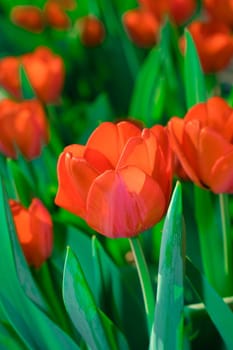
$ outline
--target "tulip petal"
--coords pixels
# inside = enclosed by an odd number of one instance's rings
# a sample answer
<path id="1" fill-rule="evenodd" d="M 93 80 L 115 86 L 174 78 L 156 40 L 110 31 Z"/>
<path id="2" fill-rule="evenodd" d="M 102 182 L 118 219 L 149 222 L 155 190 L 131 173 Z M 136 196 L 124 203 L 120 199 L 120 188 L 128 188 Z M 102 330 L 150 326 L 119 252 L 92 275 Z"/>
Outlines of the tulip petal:
<path id="1" fill-rule="evenodd" d="M 81 217 L 84 217 L 86 212 L 86 203 L 85 203 L 88 191 L 92 182 L 98 174 L 94 169 L 92 169 L 85 159 L 72 157 L 71 153 L 63 152 L 60 157 L 58 163 L 58 176 L 59 186 L 57 195 L 55 199 L 55 203 L 60 206 L 69 211 Z"/>
<path id="2" fill-rule="evenodd" d="M 28 262 L 32 264 L 36 267 L 38 267 L 51 255 L 53 246 L 53 239 L 52 222 L 51 217 L 49 213 L 40 200 L 36 198 L 34 198 L 29 208 L 30 222 L 31 231 L 33 235 L 30 245 L 27 250 L 27 246 L 25 247 L 27 254 L 26 254 Z"/>
<path id="3" fill-rule="evenodd" d="M 121 122 L 117 124 L 114 124 L 110 122 L 106 122 L 101 124 L 98 128 L 96 128 L 90 137 L 87 143 L 87 149 L 93 149 L 100 152 L 102 154 L 107 158 L 113 167 L 115 167 L 124 146 L 128 139 L 141 133 L 141 131 L 138 127 L 133 124 L 129 122 Z"/>
<path id="4" fill-rule="evenodd" d="M 118 237 L 129 237 L 134 236 L 152 226 L 160 220 L 166 208 L 166 203 L 165 198 L 158 184 L 141 170 L 134 167 L 127 167 L 116 172 L 110 170 L 97 178 L 90 189 L 87 201 L 87 213 L 86 220 L 90 226 L 100 233 L 111 238 Z"/>
<path id="5" fill-rule="evenodd" d="M 169 121 L 168 126 L 169 133 L 170 135 L 171 145 L 174 151 L 186 173 L 190 179 L 200 186 L 202 186 L 201 181 L 200 183 L 197 165 L 197 158 L 195 148 L 193 144 L 194 138 L 192 142 L 185 134 L 184 128 L 186 128 L 184 120 L 176 117 L 174 117 Z M 189 133 L 192 134 L 192 122 L 191 122 L 190 126 Z M 195 129 L 195 123 L 194 122 L 193 127 Z M 197 139 L 197 131 L 195 133 Z M 185 145 L 183 144 L 185 140 Z M 195 144 L 198 142 L 196 140 Z"/>
<path id="6" fill-rule="evenodd" d="M 220 158 L 213 167 L 212 172 L 210 179 L 210 186 L 213 192 L 218 193 L 228 193 L 233 194 L 233 148 L 229 153 Z"/>
<path id="7" fill-rule="evenodd" d="M 198 155 L 199 163 L 199 167 L 201 175 L 200 175 L 203 182 L 208 186 L 213 187 L 210 185 L 215 183 L 215 179 L 213 177 L 213 173 L 212 169 L 215 163 L 226 154 L 232 151 L 232 145 L 228 142 L 220 135 L 211 128 L 206 127 L 201 130 L 199 141 Z"/>
<path id="8" fill-rule="evenodd" d="M 18 202 L 14 200 L 9 200 L 10 207 L 14 218 L 14 222 L 20 243 L 23 245 L 28 243 L 30 242 L 32 238 L 32 234 L 30 226 L 30 217 L 28 212 L 26 208 L 25 208 Z"/>
<path id="9" fill-rule="evenodd" d="M 158 148 L 156 139 L 153 133 L 148 129 L 144 129 L 140 136 L 131 138 L 126 145 L 123 151 L 116 168 L 118 169 L 122 168 L 126 166 L 134 166 L 139 168 L 147 174 L 151 176 L 154 170 L 156 157 Z"/>

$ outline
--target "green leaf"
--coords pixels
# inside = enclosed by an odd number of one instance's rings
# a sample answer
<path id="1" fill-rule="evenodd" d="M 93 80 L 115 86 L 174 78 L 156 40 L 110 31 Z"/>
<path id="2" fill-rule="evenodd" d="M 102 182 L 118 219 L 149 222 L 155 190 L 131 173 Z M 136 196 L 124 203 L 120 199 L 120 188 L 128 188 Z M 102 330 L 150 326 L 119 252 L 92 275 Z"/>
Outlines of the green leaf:
<path id="1" fill-rule="evenodd" d="M 155 317 L 153 330 L 150 342 L 150 350 L 172 350 L 170 349 L 179 350 L 183 349 L 183 307 L 184 303 L 183 296 L 183 278 L 184 268 L 183 263 L 184 257 L 183 246 L 184 242 L 182 222 L 182 208 L 181 185 L 177 182 L 166 217 L 163 230 L 160 254 L 158 278 L 157 297 L 155 311 Z"/>
<path id="2" fill-rule="evenodd" d="M 185 36 L 186 46 L 184 63 L 185 77 L 186 102 L 188 108 L 192 107 L 195 103 L 204 102 L 206 99 L 206 89 L 204 77 L 200 62 L 194 42 L 190 33 L 185 29 Z"/>
<path id="3" fill-rule="evenodd" d="M 20 66 L 19 72 L 20 76 L 20 80 L 22 92 L 22 95 L 24 99 L 31 99 L 35 98 L 36 95 L 32 87 L 28 77 L 24 68 L 21 64 Z"/>
<path id="4" fill-rule="evenodd" d="M 23 173 L 19 165 L 15 160 L 11 159 L 7 159 L 7 166 L 11 181 L 15 188 L 17 195 L 21 202 L 24 206 L 28 207 L 31 202 L 33 195 L 33 190 L 31 185 L 28 180 Z"/>
<path id="5" fill-rule="evenodd" d="M 225 343 L 228 347 L 228 349 L 233 349 L 232 324 L 233 326 L 233 314 L 229 307 L 212 287 L 204 276 L 192 263 L 189 259 L 186 259 L 186 275 L 195 292 L 205 305 L 206 310 Z"/>
<path id="6" fill-rule="evenodd" d="M 29 272 L 23 264 L 23 260 L 22 253 L 17 245 L 17 241 L 12 238 L 14 234 L 5 191 L 2 180 L 0 178 L 0 211 L 1 235 L 0 276 L 1 274 L 0 296 L 2 311 L 7 321 L 29 349 L 33 349 L 37 348 L 62 350 L 66 347 L 72 350 L 78 350 L 79 348 L 70 337 L 60 328 L 41 310 L 44 306 L 39 294 L 31 279 Z M 17 264 L 22 264 L 17 266 L 23 270 L 20 271 L 23 284 L 19 280 L 19 272 L 16 267 Z M 17 260 L 16 262 L 13 250 L 17 248 Z"/>
<path id="7" fill-rule="evenodd" d="M 68 246 L 64 270 L 63 285 L 63 296 L 65 305 L 69 315 L 72 320 L 75 327 L 87 344 L 92 350 L 107 350 L 128 349 L 127 343 L 125 342 L 123 337 L 112 323 L 97 307 L 92 294 L 87 283 L 79 262 L 77 258 Z"/>

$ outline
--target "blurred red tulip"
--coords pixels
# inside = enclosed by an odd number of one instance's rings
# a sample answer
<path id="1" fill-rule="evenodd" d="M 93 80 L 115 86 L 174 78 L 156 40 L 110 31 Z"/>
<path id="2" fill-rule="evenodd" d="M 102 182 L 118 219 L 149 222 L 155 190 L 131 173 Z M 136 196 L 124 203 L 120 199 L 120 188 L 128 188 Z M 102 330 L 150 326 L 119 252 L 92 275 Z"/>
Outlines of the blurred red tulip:
<path id="1" fill-rule="evenodd" d="M 88 16 L 81 18 L 76 21 L 75 26 L 77 29 L 79 33 L 82 44 L 88 47 L 92 47 L 100 45 L 103 41 L 105 36 L 105 29 L 102 22 L 96 17 L 91 15 L 88 15 Z"/>
<path id="2" fill-rule="evenodd" d="M 160 27 L 160 23 L 152 13 L 148 11 L 141 9 L 136 9 L 134 10 L 130 10 L 125 13 L 122 18 L 124 26 L 127 32 L 129 37 L 137 46 L 142 47 L 150 47 L 154 45 L 157 41 Z"/>
<path id="3" fill-rule="evenodd" d="M 6 57 L 0 60 L 0 85 L 12 94 L 15 98 L 21 98 L 22 96 L 20 84 L 20 78 L 19 73 L 20 65 L 23 64 L 31 84 L 36 93 L 37 97 L 46 103 L 54 103 L 58 101 L 64 84 L 64 65 L 61 57 L 55 54 L 47 47 L 39 47 L 33 52 L 17 57 Z"/>
<path id="4" fill-rule="evenodd" d="M 54 28 L 62 30 L 68 29 L 70 26 L 70 20 L 64 9 L 61 4 L 60 4 L 55 0 L 50 0 L 45 3 L 44 9 L 44 13 L 46 24 Z"/>
<path id="5" fill-rule="evenodd" d="M 230 62 L 233 56 L 233 39 L 232 34 L 230 30 L 225 24 L 214 21 L 204 22 L 196 21 L 191 23 L 191 24 L 188 28 L 192 36 L 196 46 L 204 72 L 208 73 L 212 72 L 216 72 L 225 68 Z M 185 52 L 185 40 L 183 36 L 180 41 L 180 46 L 182 51 Z"/>
<path id="6" fill-rule="evenodd" d="M 108 122 L 103 123 L 92 133 L 85 146 L 79 145 L 72 145 L 65 148 L 58 161 L 58 171 L 59 189 L 55 200 L 56 204 L 83 218 L 95 231 L 112 238 L 134 236 L 151 227 L 161 219 L 166 211 L 170 197 L 172 181 L 172 155 L 166 130 L 161 126 L 141 130 L 138 126 L 126 121 L 115 124 Z"/>
<path id="7" fill-rule="evenodd" d="M 203 0 L 203 4 L 208 13 L 213 19 L 223 23 L 232 27 L 233 29 L 233 1 L 231 0 Z"/>
<path id="8" fill-rule="evenodd" d="M 18 202 L 14 200 L 9 200 L 9 202 L 13 217 L 17 235 L 26 259 L 28 264 L 38 268 L 48 259 L 52 252 L 53 246 L 53 226 L 50 214 L 39 199 L 34 198 L 31 203 L 30 207 L 27 209 Z"/>
<path id="9" fill-rule="evenodd" d="M 139 0 L 139 4 L 146 9 L 152 12 L 157 18 L 157 19 L 161 20 L 167 15 L 169 15 L 172 20 L 177 24 L 180 25 L 187 21 L 195 11 L 197 4 L 196 5 L 196 0 L 158 0 L 160 1 L 152 0 Z"/>
<path id="10" fill-rule="evenodd" d="M 221 97 L 214 97 L 209 99 L 206 103 L 200 103 L 191 108 L 183 119 L 174 117 L 169 121 L 168 126 L 172 147 L 185 171 L 192 181 L 200 187 L 208 188 L 216 193 L 233 193 L 233 110 Z"/>
<path id="11" fill-rule="evenodd" d="M 38 101 L 34 100 L 19 102 L 15 102 L 9 99 L 4 99 L 0 101 L 0 122 L 1 126 L 0 141 L 0 151 L 7 156 L 13 158 L 17 158 L 17 149 L 29 160 L 39 156 L 41 152 L 42 146 L 48 142 L 49 134 L 49 128 L 42 106 Z"/>
<path id="12" fill-rule="evenodd" d="M 44 27 L 44 22 L 43 13 L 41 9 L 35 6 L 16 6 L 12 8 L 12 10 L 10 16 L 13 23 L 27 30 L 38 33 L 42 31 Z"/>
<path id="13" fill-rule="evenodd" d="M 64 82 L 64 78 L 65 74 L 63 61 L 61 57 L 53 53 L 49 48 L 45 47 L 39 47 L 32 53 L 23 55 L 21 61 L 25 68 L 27 74 L 32 85 L 36 92 L 38 97 L 45 103 L 53 103 L 58 102 L 60 97 Z"/>

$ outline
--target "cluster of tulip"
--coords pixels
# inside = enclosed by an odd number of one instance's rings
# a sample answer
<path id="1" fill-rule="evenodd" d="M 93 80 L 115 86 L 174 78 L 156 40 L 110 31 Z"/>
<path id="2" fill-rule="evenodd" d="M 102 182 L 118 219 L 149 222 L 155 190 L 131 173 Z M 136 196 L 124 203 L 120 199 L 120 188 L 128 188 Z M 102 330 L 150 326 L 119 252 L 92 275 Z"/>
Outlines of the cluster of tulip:
<path id="1" fill-rule="evenodd" d="M 0 197 L 0 219 L 4 225 L 4 256 L 10 267 L 15 285 L 21 284 L 25 296 L 19 295 L 30 315 L 34 315 L 38 332 L 37 336 L 32 336 L 28 322 L 22 315 L 23 323 L 12 315 L 21 313 L 20 308 L 9 303 L 7 292 L 12 299 L 16 292 L 10 287 L 11 276 L 4 278 L 5 291 L 0 290 L 3 306 L 0 310 L 0 328 L 4 331 L 0 343 L 24 349 L 30 349 L 39 344 L 45 349 L 60 349 L 65 344 L 69 349 L 126 350 L 138 343 L 140 347 L 161 350 L 205 349 L 209 346 L 201 338 L 185 328 L 183 316 L 188 320 L 192 309 L 184 306 L 201 299 L 213 324 L 218 330 L 217 340 L 224 350 L 233 349 L 233 343 L 229 331 L 233 316 L 221 298 L 233 296 L 232 200 L 228 195 L 233 193 L 233 96 L 231 85 L 218 79 L 217 73 L 230 71 L 233 55 L 233 7 L 230 0 L 200 0 L 141 0 L 137 1 L 83 0 L 82 4 L 73 0 L 38 0 L 37 4 L 13 6 L 5 1 L 0 16 L 7 17 L 5 25 L 9 33 L 18 33 L 19 40 L 25 41 L 22 49 L 14 48 L 15 38 L 8 35 L 0 46 Z M 143 321 L 132 320 L 133 328 L 142 327 L 142 335 L 137 337 L 128 325 L 132 310 L 126 315 L 124 298 L 131 299 L 130 284 L 136 285 L 137 302 L 131 304 Z M 185 257 L 183 215 L 187 226 L 187 246 L 199 238 L 199 246 L 195 245 L 187 252 L 201 263 L 198 269 Z M 97 281 L 96 286 L 89 286 L 92 276 L 87 258 L 80 263 L 91 247 Z M 189 288 L 184 298 L 185 263 L 187 267 L 187 276 L 199 298 L 194 297 Z M 43 334 L 43 321 L 52 328 L 52 335 L 41 342 L 39 334 Z M 126 290 L 118 294 L 121 273 L 129 279 Z M 180 184 L 173 186 L 177 178 L 182 184 L 187 208 L 182 209 Z M 195 213 L 186 218 L 184 213 L 191 208 Z M 10 330 L 18 334 L 9 341 Z M 71 247 L 64 262 L 65 247 Z M 151 249 L 157 252 L 156 257 L 150 258 Z M 0 274 L 6 264 L 2 259 L 0 266 Z M 135 305 L 144 303 L 145 311 Z M 148 269 L 149 259 L 155 265 Z M 220 311 L 217 318 L 214 306 Z M 147 320 L 148 331 L 143 329 Z M 145 249 L 145 257 L 141 248 L 141 243 Z M 110 301 L 101 300 L 107 295 Z M 125 95 L 129 99 L 124 106 Z M 174 307 L 174 319 L 170 309 Z M 118 110 L 123 111 L 119 119 Z M 95 233 L 100 234 L 97 242 Z M 64 238 L 60 233 L 64 228 Z"/>

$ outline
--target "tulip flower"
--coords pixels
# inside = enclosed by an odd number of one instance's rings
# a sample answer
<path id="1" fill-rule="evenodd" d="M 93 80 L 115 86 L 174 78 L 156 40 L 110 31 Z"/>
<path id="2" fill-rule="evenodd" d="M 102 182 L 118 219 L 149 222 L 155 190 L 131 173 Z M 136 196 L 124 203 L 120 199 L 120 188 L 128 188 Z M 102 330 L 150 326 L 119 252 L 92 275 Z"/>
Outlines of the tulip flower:
<path id="1" fill-rule="evenodd" d="M 191 23 L 191 24 L 188 28 L 192 36 L 196 46 L 199 56 L 203 70 L 207 73 L 216 72 L 225 68 L 230 62 L 233 56 L 233 38 L 230 29 L 223 23 L 212 21 L 204 22 L 196 21 Z M 180 41 L 180 46 L 182 51 L 186 50 L 185 49 L 185 40 L 183 36 Z"/>
<path id="2" fill-rule="evenodd" d="M 37 48 L 34 52 L 23 55 L 19 57 L 14 57 L 14 56 L 3 58 L 0 62 L 0 84 L 16 98 L 21 98 L 21 92 L 19 71 L 21 63 L 23 65 L 33 88 L 37 96 L 42 102 L 49 103 L 53 103 L 57 102 L 60 96 L 64 81 L 64 65 L 60 56 L 53 54 L 49 48 L 41 46 Z"/>
<path id="3" fill-rule="evenodd" d="M 129 37 L 137 46 L 142 47 L 150 47 L 154 45 L 157 41 L 160 27 L 160 23 L 152 13 L 139 8 L 140 9 L 131 10 L 127 11 L 123 16 L 122 20 L 125 28 Z"/>
<path id="4" fill-rule="evenodd" d="M 28 209 L 27 209 L 18 202 L 14 200 L 9 200 L 9 202 L 16 230 L 17 236 L 28 264 L 38 268 L 48 259 L 52 252 L 53 244 L 53 226 L 50 214 L 39 199 L 34 198 L 31 203 Z"/>
<path id="5" fill-rule="evenodd" d="M 221 22 L 231 27 L 232 30 L 233 26 L 233 4 L 232 0 L 223 0 L 225 1 L 219 0 L 204 0 L 203 3 L 204 7 L 206 10 L 208 14 L 213 20 Z"/>
<path id="6" fill-rule="evenodd" d="M 183 119 L 174 116 L 168 123 L 168 128 L 172 147 L 184 170 L 192 181 L 200 187 L 209 189 L 215 193 L 233 193 L 233 110 L 221 97 L 212 97 L 207 102 L 197 104 L 190 109 Z"/>
<path id="7" fill-rule="evenodd" d="M 157 18 L 157 19 L 162 20 L 167 14 L 176 24 L 180 25 L 187 21 L 195 11 L 197 5 L 195 0 L 162 0 L 158 1 L 152 0 L 139 0 L 139 4 L 144 8 L 153 13 Z"/>
<path id="8" fill-rule="evenodd" d="M 70 26 L 70 20 L 68 16 L 64 10 L 63 6 L 58 3 L 58 2 L 54 0 L 50 0 L 45 3 L 44 9 L 44 13 L 46 24 L 56 29 L 65 30 L 63 29 L 68 29 Z"/>
<path id="9" fill-rule="evenodd" d="M 42 31 L 44 27 L 44 24 L 43 13 L 41 9 L 35 6 L 16 6 L 12 8 L 12 10 L 10 16 L 13 23 L 25 29 L 33 32 L 38 33 Z"/>
<path id="10" fill-rule="evenodd" d="M 59 186 L 55 200 L 56 204 L 84 219 L 96 231 L 111 238 L 124 237 L 132 237 L 151 227 L 161 219 L 166 211 L 170 197 L 172 180 L 172 154 L 169 144 L 167 132 L 162 126 L 156 126 L 150 129 L 142 129 L 128 121 L 123 121 L 116 124 L 109 122 L 102 123 L 92 134 L 85 145 L 71 145 L 66 147 L 60 156 L 57 167 Z"/>
<path id="11" fill-rule="evenodd" d="M 92 47 L 97 46 L 103 42 L 105 35 L 105 29 L 102 22 L 96 17 L 91 15 L 89 15 L 84 17 L 77 20 L 75 24 L 80 36 L 80 40 L 82 44 L 88 47 Z"/>
<path id="12" fill-rule="evenodd" d="M 0 152 L 11 158 L 17 158 L 17 149 L 29 160 L 39 156 L 41 152 L 42 146 L 48 142 L 49 134 L 48 125 L 44 111 L 40 103 L 36 100 L 32 100 L 20 102 L 15 102 L 9 99 L 4 99 L 0 101 L 0 122 L 1 126 L 0 141 Z"/>

